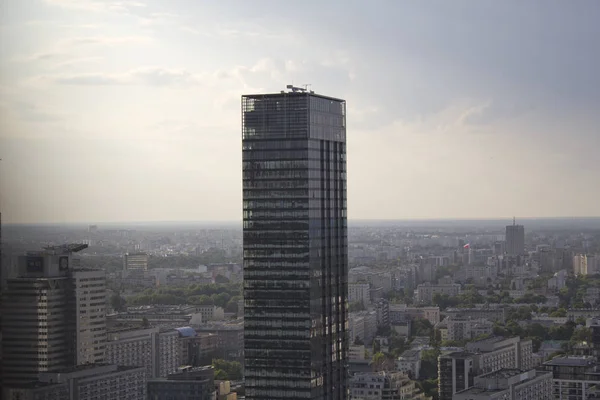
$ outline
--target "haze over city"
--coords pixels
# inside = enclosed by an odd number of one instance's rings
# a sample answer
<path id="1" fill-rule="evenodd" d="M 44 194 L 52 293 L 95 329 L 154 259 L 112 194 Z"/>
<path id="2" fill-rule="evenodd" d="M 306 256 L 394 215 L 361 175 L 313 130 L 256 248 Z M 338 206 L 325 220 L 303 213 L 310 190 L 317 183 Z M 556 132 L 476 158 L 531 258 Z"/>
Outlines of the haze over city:
<path id="1" fill-rule="evenodd" d="M 596 42 L 600 34 L 600 4 L 594 1 L 368 2 L 280 2 L 95 1 L 61 0 L 2 2 L 0 42 L 0 177 L 3 223 L 54 223 L 128 221 L 238 221 L 241 217 L 240 95 L 249 93 L 278 92 L 288 84 L 311 84 L 310 90 L 346 99 L 348 106 L 348 218 L 353 219 L 479 218 L 600 216 L 600 134 L 599 55 Z"/>

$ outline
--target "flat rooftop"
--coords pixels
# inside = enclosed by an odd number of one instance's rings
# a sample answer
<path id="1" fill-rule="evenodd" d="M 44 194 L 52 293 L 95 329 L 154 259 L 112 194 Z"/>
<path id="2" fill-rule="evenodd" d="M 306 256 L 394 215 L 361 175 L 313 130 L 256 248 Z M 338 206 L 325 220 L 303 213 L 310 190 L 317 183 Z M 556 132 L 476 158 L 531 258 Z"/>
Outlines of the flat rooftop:
<path id="1" fill-rule="evenodd" d="M 501 369 L 499 370 L 482 375 L 479 377 L 491 378 L 502 379 L 506 379 L 520 374 L 525 372 L 519 369 Z"/>
<path id="2" fill-rule="evenodd" d="M 576 356 L 569 356 L 565 357 L 557 357 L 544 363 L 543 365 L 554 366 L 588 366 L 595 365 L 595 361 L 594 357 L 586 356 L 574 357 Z"/>
<path id="3" fill-rule="evenodd" d="M 329 96 L 318 94 L 311 91 L 303 91 L 293 92 L 285 90 L 277 93 L 250 94 L 242 95 L 242 98 L 252 98 L 257 99 L 266 98 L 289 97 L 295 96 L 298 97 L 304 97 L 306 96 L 317 97 L 334 101 L 341 102 L 345 102 L 345 100 Z"/>
<path id="4" fill-rule="evenodd" d="M 475 353 L 464 351 L 457 351 L 459 352 L 455 352 L 447 354 L 442 356 L 444 358 L 464 358 L 469 357 L 475 355 Z"/>

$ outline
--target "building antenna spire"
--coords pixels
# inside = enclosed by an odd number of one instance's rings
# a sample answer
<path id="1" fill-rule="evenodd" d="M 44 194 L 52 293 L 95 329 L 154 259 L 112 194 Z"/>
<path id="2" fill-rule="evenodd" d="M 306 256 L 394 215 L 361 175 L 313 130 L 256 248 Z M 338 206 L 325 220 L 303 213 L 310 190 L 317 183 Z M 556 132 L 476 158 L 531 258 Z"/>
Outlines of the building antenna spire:
<path id="1" fill-rule="evenodd" d="M 513 215 L 513 226 L 517 225 L 516 224 L 516 219 Z"/>

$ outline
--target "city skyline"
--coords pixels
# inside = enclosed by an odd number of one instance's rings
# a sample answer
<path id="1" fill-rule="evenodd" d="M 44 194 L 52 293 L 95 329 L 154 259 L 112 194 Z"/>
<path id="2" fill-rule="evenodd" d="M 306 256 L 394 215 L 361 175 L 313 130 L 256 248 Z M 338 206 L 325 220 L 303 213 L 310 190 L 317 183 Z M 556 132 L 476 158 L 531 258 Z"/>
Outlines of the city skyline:
<path id="1" fill-rule="evenodd" d="M 244 93 L 277 92 L 289 84 L 312 84 L 310 89 L 345 99 L 350 103 L 348 125 L 348 219 L 437 219 L 599 216 L 600 159 L 597 155 L 600 98 L 595 70 L 600 69 L 600 57 L 591 49 L 599 32 L 600 5 L 590 0 L 575 4 L 509 1 L 500 3 L 435 2 L 428 4 L 382 2 L 380 7 L 344 2 L 344 18 L 330 18 L 340 7 L 308 1 L 302 9 L 265 2 L 263 7 L 239 2 L 235 7 L 157 1 L 108 3 L 99 1 L 28 0 L 7 3 L 0 18 L 2 39 L 0 74 L 0 201 L 4 223 L 56 223 L 130 221 L 241 221 L 239 98 Z"/>

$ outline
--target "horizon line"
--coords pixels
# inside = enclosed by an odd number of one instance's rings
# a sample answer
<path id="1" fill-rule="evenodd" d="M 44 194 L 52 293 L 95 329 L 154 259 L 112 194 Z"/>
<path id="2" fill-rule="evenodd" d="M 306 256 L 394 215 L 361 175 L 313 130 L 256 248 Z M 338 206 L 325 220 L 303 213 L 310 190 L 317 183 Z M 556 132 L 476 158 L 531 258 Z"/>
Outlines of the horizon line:
<path id="1" fill-rule="evenodd" d="M 148 220 L 144 221 L 140 220 L 132 220 L 96 222 L 90 221 L 66 222 L 52 221 L 54 222 L 9 222 L 2 224 L 5 226 L 22 226 L 26 225 L 30 226 L 43 225 L 47 226 L 58 225 L 101 225 L 134 224 L 202 224 L 206 225 L 223 224 L 241 224 L 244 220 L 239 219 L 235 220 Z M 514 217 L 475 217 L 471 218 L 463 217 L 446 217 L 442 218 L 428 217 L 417 217 L 415 218 L 358 218 L 348 219 L 349 223 L 364 222 L 455 222 L 480 221 L 499 222 L 505 220 L 511 222 Z M 596 216 L 565 216 L 543 217 L 524 217 L 516 218 L 517 222 L 521 220 L 529 221 L 538 220 L 571 220 L 600 219 L 600 215 Z"/>

